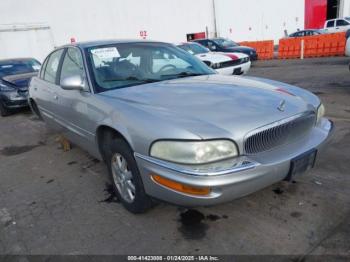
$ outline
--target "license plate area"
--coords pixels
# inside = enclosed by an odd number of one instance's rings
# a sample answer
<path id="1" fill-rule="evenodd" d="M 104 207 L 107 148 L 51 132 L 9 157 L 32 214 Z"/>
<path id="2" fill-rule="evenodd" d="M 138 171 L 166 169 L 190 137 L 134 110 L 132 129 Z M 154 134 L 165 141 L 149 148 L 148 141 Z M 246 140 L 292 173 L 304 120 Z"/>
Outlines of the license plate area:
<path id="1" fill-rule="evenodd" d="M 290 181 L 294 177 L 300 175 L 313 168 L 315 163 L 317 154 L 317 150 L 313 149 L 291 160 L 291 163 L 290 170 L 286 178 L 286 180 Z"/>
<path id="2" fill-rule="evenodd" d="M 233 75 L 241 75 L 243 73 L 241 67 L 237 68 L 236 67 L 233 71 Z"/>

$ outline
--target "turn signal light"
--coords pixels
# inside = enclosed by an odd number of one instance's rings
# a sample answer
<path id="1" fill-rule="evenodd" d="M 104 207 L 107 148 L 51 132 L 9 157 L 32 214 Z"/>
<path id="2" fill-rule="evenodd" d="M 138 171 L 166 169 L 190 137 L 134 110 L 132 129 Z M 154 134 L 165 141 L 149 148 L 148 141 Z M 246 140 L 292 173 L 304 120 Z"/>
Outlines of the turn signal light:
<path id="1" fill-rule="evenodd" d="M 202 196 L 207 195 L 210 193 L 210 188 L 208 187 L 197 187 L 191 186 L 176 182 L 160 176 L 158 175 L 152 175 L 153 180 L 159 184 L 176 191 L 188 194 L 194 195 L 198 195 Z"/>

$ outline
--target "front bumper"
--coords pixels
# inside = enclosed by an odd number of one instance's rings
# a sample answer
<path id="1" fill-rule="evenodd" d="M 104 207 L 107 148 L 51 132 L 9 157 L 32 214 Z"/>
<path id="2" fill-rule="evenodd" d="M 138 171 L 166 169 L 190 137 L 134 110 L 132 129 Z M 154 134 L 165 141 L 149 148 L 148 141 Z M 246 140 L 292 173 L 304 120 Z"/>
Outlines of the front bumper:
<path id="1" fill-rule="evenodd" d="M 13 109 L 27 107 L 28 105 L 27 99 L 27 95 L 21 95 L 16 92 L 9 92 L 7 93 L 3 93 L 0 98 L 2 104 L 5 108 L 9 109 Z"/>
<path id="2" fill-rule="evenodd" d="M 146 193 L 151 196 L 158 199 L 178 205 L 187 207 L 212 205 L 230 201 L 244 196 L 257 191 L 270 185 L 285 179 L 289 172 L 292 159 L 312 149 L 320 149 L 328 140 L 333 129 L 333 123 L 326 119 L 322 119 L 321 123 L 313 129 L 310 135 L 292 144 L 284 145 L 273 150 L 252 156 L 242 156 L 234 161 L 239 164 L 233 165 L 229 168 L 222 170 L 217 169 L 209 172 L 203 172 L 194 170 L 187 167 L 172 164 L 135 153 L 135 158 L 137 162 L 144 185 Z M 208 195 L 202 196 L 190 195 L 173 190 L 159 184 L 152 179 L 151 174 L 156 174 L 168 179 L 184 184 L 197 187 L 210 187 L 211 191 Z"/>
<path id="3" fill-rule="evenodd" d="M 255 61 L 258 60 L 258 54 L 256 53 L 252 54 L 249 54 L 250 58 L 251 61 Z"/>
<path id="4" fill-rule="evenodd" d="M 239 65 L 217 69 L 216 70 L 219 74 L 226 75 L 233 75 L 236 69 L 241 69 L 241 74 L 247 74 L 250 69 L 251 65 L 251 63 L 250 61 Z"/>

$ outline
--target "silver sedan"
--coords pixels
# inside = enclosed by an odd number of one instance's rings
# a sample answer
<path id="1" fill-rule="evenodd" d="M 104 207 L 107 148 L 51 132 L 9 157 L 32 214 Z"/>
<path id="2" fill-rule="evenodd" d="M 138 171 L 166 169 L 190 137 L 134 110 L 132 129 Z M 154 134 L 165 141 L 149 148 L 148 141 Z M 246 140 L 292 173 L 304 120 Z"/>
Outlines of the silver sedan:
<path id="1" fill-rule="evenodd" d="M 29 102 L 34 113 L 73 142 L 107 164 L 116 194 L 129 212 L 140 213 L 146 211 L 157 199 L 183 206 L 206 206 L 220 203 L 244 196 L 282 180 L 291 180 L 313 167 L 319 150 L 329 137 L 333 124 L 324 117 L 324 108 L 318 97 L 307 91 L 291 85 L 264 79 L 218 75 L 201 61 L 184 51 L 168 43 L 137 41 L 102 41 L 98 42 L 78 43 L 58 48 L 48 55 L 38 77 L 32 79 L 29 92 Z"/>

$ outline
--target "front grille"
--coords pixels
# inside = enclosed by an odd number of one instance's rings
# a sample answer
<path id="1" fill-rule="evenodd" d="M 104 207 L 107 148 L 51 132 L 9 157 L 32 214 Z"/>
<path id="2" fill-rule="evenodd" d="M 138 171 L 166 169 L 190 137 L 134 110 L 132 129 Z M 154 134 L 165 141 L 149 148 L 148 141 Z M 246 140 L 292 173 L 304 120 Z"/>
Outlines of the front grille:
<path id="1" fill-rule="evenodd" d="M 248 134 L 245 140 L 244 147 L 246 154 L 256 154 L 262 152 L 267 151 L 276 147 L 296 140 L 308 134 L 311 129 L 315 123 L 316 117 L 314 112 L 311 112 L 284 120 L 276 122 L 264 127 L 258 129 Z"/>
<path id="2" fill-rule="evenodd" d="M 220 63 L 220 68 L 224 68 L 233 66 L 238 65 L 242 63 L 242 59 L 236 59 L 238 60 L 233 60 Z"/>

